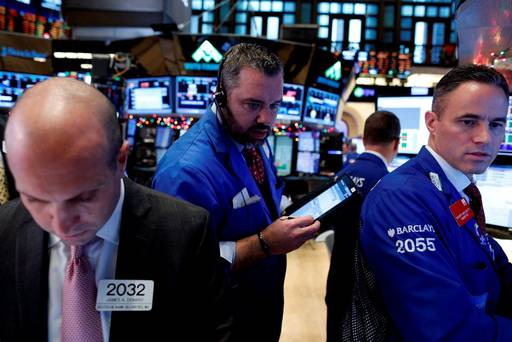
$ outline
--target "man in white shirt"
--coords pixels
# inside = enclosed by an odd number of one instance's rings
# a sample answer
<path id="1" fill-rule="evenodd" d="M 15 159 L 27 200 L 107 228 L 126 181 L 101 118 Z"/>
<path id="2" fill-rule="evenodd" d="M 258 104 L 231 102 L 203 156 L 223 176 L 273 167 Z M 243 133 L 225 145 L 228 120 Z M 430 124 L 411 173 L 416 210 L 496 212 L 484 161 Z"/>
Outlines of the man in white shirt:
<path id="1" fill-rule="evenodd" d="M 231 316 L 225 305 L 223 275 L 218 263 L 219 256 L 218 247 L 208 234 L 207 226 L 208 216 L 205 210 L 140 186 L 123 177 L 129 145 L 122 140 L 114 109 L 106 97 L 85 83 L 70 79 L 51 79 L 33 87 L 24 94 L 14 108 L 6 129 L 7 158 L 21 198 L 0 208 L 0 304 L 2 311 L 0 322 L 0 341 L 38 340 L 65 341 L 186 340 L 228 340 Z M 102 297 L 113 303 L 141 303 L 145 305 L 109 305 Z"/>

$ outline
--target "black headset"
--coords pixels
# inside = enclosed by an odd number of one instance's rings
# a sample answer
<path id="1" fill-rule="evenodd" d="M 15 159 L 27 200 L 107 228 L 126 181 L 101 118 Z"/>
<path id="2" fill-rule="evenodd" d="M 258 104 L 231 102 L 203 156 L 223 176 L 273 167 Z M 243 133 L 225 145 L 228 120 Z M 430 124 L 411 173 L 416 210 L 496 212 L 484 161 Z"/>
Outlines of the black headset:
<path id="1" fill-rule="evenodd" d="M 222 108 L 226 107 L 227 105 L 227 96 L 225 91 L 223 87 L 222 78 L 222 73 L 225 61 L 228 57 L 230 53 L 226 53 L 221 62 L 219 66 L 219 68 L 217 76 L 217 82 L 216 91 L 213 95 L 214 102 L 218 110 L 222 112 Z"/>

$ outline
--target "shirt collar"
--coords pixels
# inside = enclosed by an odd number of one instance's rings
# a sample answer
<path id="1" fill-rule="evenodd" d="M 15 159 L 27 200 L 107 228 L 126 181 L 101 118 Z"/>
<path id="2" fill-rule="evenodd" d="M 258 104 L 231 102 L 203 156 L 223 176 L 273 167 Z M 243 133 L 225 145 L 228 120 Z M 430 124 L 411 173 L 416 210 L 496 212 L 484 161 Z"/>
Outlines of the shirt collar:
<path id="1" fill-rule="evenodd" d="M 124 204 L 125 189 L 123 180 L 120 180 L 120 195 L 116 205 L 110 217 L 100 229 L 96 232 L 96 236 L 111 243 L 115 245 L 119 245 L 119 235 L 121 219 L 122 210 L 123 202 Z M 49 244 L 50 249 L 62 240 L 54 234 L 50 233 Z"/>
<path id="2" fill-rule="evenodd" d="M 450 182 L 451 182 L 459 193 L 463 193 L 464 188 L 470 185 L 471 181 L 464 173 L 457 169 L 453 167 L 443 158 L 428 145 L 425 145 L 426 148 L 431 154 L 438 163 Z"/>
<path id="3" fill-rule="evenodd" d="M 385 165 L 387 166 L 389 164 L 385 157 L 381 154 L 375 151 L 370 150 L 366 150 L 365 153 L 368 153 L 376 156 L 381 159 L 384 164 Z"/>

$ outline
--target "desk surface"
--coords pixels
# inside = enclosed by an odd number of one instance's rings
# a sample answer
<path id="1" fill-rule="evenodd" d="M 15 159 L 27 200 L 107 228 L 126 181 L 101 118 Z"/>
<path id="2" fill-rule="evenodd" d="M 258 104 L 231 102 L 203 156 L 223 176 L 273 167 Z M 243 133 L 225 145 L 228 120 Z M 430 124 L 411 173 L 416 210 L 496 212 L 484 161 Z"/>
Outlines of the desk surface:
<path id="1" fill-rule="evenodd" d="M 512 263 L 512 240 L 507 240 L 495 238 L 495 239 L 500 245 L 506 254 L 510 262 L 511 261 Z"/>

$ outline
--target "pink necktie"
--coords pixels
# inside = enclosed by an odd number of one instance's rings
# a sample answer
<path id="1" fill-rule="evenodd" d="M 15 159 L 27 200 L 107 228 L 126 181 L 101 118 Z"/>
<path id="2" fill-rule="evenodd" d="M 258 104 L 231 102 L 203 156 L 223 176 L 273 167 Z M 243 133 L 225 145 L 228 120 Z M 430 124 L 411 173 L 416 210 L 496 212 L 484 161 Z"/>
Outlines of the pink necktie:
<path id="1" fill-rule="evenodd" d="M 94 272 L 85 254 L 82 253 L 83 246 L 70 246 L 71 254 L 65 271 L 62 301 L 62 309 L 61 342 L 91 342 L 102 341 L 102 330 L 100 314 L 95 308 L 96 294 L 96 288 Z"/>

